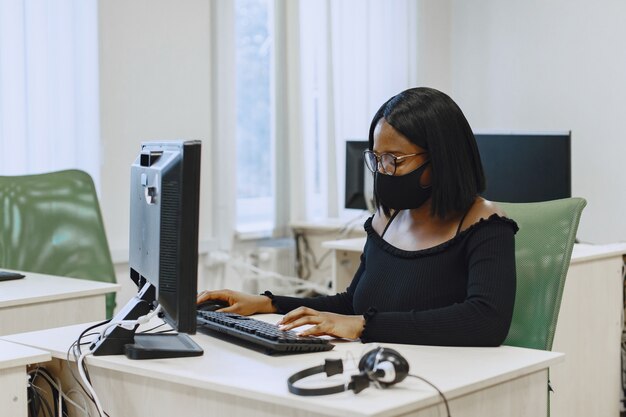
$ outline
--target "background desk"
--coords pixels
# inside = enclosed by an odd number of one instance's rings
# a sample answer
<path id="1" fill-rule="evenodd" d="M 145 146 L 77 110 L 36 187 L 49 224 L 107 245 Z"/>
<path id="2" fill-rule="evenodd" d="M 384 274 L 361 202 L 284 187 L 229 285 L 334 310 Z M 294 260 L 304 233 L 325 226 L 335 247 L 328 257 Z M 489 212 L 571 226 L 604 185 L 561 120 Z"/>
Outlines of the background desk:
<path id="1" fill-rule="evenodd" d="M 601 416 L 616 417 L 620 416 L 621 364 L 621 337 L 623 318 L 623 271 L 626 242 L 606 245 L 575 244 L 566 281 L 552 350 L 566 353 L 565 363 L 554 367 L 551 372 L 551 380 L 555 391 L 551 401 L 552 417 L 576 417 Z M 321 246 L 334 250 L 332 269 L 335 289 L 342 291 L 348 286 L 359 264 L 365 238 L 356 238 L 324 242 Z"/>
<path id="2" fill-rule="evenodd" d="M 0 340 L 0 409 L 3 416 L 20 417 L 27 417 L 27 375 L 26 366 L 31 363 L 46 362 L 50 360 L 51 356 L 49 352 L 21 345 Z"/>
<path id="3" fill-rule="evenodd" d="M 106 317 L 105 294 L 118 291 L 121 285 L 27 272 L 22 273 L 27 276 L 22 279 L 0 282 L 0 335 L 24 332 L 62 326 L 90 321 L 100 321 Z"/>
<path id="4" fill-rule="evenodd" d="M 350 391 L 323 397 L 299 397 L 288 392 L 286 380 L 294 372 L 323 363 L 324 358 L 351 358 L 344 362 L 347 373 L 331 377 L 334 384 L 347 380 L 346 376 L 353 373 L 362 354 L 373 347 L 356 342 L 340 342 L 333 351 L 307 354 L 271 357 L 200 333 L 192 337 L 205 351 L 203 357 L 133 361 L 121 356 L 88 357 L 89 373 L 105 410 L 113 417 L 150 415 L 154 416 L 213 415 L 236 416 L 389 416 L 428 416 L 445 415 L 441 399 L 430 386 L 412 377 L 386 390 L 369 388 L 357 395 Z M 508 417 L 545 415 L 547 398 L 547 367 L 562 360 L 562 354 L 514 347 L 484 348 L 454 348 L 384 344 L 397 350 L 409 361 L 411 372 L 426 378 L 439 387 L 449 399 L 452 416 L 457 417 Z M 47 368 L 58 374 L 67 376 L 66 349 L 87 325 L 81 325 L 8 336 L 7 340 L 50 351 L 55 359 Z M 325 376 L 320 375 L 308 384 L 326 385 Z M 268 319 L 274 322 L 279 317 L 271 314 Z M 71 386 L 67 380 L 62 385 Z"/>

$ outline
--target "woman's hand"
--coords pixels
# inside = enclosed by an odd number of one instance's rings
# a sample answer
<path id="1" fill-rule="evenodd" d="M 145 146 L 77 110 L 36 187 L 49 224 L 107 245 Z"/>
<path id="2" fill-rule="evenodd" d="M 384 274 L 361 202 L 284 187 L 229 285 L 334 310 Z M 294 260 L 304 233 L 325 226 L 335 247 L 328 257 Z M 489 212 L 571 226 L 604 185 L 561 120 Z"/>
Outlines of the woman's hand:
<path id="1" fill-rule="evenodd" d="M 257 313 L 275 313 L 276 309 L 273 305 L 269 297 L 261 295 L 253 295 L 230 290 L 218 290 L 214 291 L 203 291 L 198 294 L 197 299 L 197 304 L 210 300 L 220 300 L 228 302 L 229 306 L 216 311 L 234 313 L 244 315 L 249 315 Z"/>
<path id="2" fill-rule="evenodd" d="M 334 313 L 324 312 L 320 312 L 307 307 L 299 307 L 286 314 L 279 323 L 281 330 L 289 330 L 304 325 L 314 325 L 298 334 L 303 336 L 314 335 L 312 336 L 327 335 L 342 338 L 355 339 L 359 338 L 363 330 L 365 323 L 363 316 L 355 315 L 342 315 Z"/>

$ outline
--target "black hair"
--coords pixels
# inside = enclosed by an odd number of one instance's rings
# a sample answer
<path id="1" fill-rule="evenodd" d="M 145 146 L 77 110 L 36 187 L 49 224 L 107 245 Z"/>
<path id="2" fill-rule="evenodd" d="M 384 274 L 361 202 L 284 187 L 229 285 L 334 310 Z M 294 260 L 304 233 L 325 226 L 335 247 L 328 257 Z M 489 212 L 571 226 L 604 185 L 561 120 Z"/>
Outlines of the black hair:
<path id="1" fill-rule="evenodd" d="M 476 141 L 470 126 L 458 105 L 448 96 L 440 91 L 430 88 L 420 87 L 406 90 L 392 97 L 379 108 L 372 121 L 369 132 L 369 150 L 373 149 L 374 131 L 381 118 L 410 141 L 428 151 L 432 173 L 432 194 L 431 215 L 439 217 L 443 219 L 454 213 L 464 213 L 468 210 L 478 194 L 485 190 L 485 177 Z M 388 216 L 389 210 L 376 198 L 376 203 Z"/>

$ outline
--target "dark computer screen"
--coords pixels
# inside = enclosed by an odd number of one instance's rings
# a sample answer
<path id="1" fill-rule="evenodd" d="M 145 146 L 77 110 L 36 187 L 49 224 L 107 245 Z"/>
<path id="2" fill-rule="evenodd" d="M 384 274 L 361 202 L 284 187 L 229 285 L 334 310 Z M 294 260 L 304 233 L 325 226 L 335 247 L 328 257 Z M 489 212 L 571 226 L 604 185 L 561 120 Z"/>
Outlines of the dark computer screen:
<path id="1" fill-rule="evenodd" d="M 364 161 L 363 153 L 368 147 L 368 141 L 350 140 L 346 142 L 345 184 L 345 208 L 358 209 L 367 210 L 365 187 L 367 171 Z"/>
<path id="2" fill-rule="evenodd" d="M 505 202 L 533 202 L 551 200 L 571 197 L 571 132 L 526 133 L 522 132 L 475 132 L 476 140 L 485 172 L 487 185 L 483 196 L 489 200 Z"/>
<path id="3" fill-rule="evenodd" d="M 93 355 L 125 354 L 131 358 L 142 359 L 166 357 L 191 356 L 202 354 L 202 349 L 186 335 L 196 333 L 196 305 L 197 289 L 200 159 L 201 141 L 173 141 L 169 142 L 145 142 L 131 167 L 130 184 L 130 232 L 129 255 L 130 277 L 137 284 L 139 291 L 112 319 L 112 323 L 128 322 L 147 315 L 150 311 L 160 306 L 162 317 L 179 334 L 135 334 L 136 326 L 133 330 L 123 326 L 114 327 L 92 346 Z"/>

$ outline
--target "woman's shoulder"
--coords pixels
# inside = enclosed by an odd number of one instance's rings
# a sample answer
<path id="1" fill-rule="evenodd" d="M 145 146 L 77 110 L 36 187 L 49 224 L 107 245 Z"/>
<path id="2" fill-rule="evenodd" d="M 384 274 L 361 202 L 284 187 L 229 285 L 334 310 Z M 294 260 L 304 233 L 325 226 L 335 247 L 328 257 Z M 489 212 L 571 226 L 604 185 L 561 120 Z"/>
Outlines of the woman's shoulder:
<path id="1" fill-rule="evenodd" d="M 460 230 L 462 231 L 468 229 L 481 222 L 491 219 L 504 219 L 509 220 L 505 211 L 496 203 L 478 196 L 472 205 L 465 215 L 462 221 Z"/>

